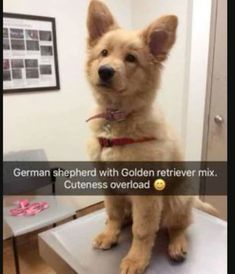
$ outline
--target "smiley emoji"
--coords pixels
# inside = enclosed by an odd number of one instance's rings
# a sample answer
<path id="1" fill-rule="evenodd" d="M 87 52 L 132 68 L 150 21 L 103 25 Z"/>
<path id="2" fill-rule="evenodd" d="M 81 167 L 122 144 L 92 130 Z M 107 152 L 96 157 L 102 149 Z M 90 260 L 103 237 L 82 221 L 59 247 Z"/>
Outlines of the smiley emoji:
<path id="1" fill-rule="evenodd" d="M 161 191 L 165 189 L 166 185 L 165 181 L 162 179 L 156 179 L 154 182 L 154 188 L 159 191 Z"/>

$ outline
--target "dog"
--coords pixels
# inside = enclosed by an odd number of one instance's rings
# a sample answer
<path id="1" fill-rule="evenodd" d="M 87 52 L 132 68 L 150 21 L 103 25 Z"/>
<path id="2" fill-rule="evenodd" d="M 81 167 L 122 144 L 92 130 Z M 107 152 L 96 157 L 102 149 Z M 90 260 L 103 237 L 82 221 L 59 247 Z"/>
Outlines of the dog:
<path id="1" fill-rule="evenodd" d="M 178 21 L 175 15 L 165 15 L 156 20 L 142 30 L 132 31 L 121 29 L 106 5 L 102 1 L 92 0 L 89 5 L 87 22 L 88 32 L 88 56 L 86 66 L 87 76 L 97 103 L 97 108 L 92 117 L 88 119 L 93 135 L 88 144 L 88 149 L 91 161 L 183 161 L 183 154 L 173 132 L 165 120 L 163 114 L 157 105 L 154 112 L 153 104 L 160 85 L 162 66 L 176 40 L 176 32 Z M 121 274 L 140 274 L 144 272 L 149 263 L 153 246 L 157 232 L 161 227 L 165 227 L 169 235 L 169 242 L 168 251 L 170 258 L 176 261 L 182 261 L 187 253 L 187 240 L 185 235 L 187 227 L 192 223 L 192 208 L 195 207 L 217 216 L 216 211 L 210 204 L 204 203 L 195 196 L 105 196 L 105 206 L 108 217 L 105 230 L 94 239 L 94 247 L 100 249 L 108 249 L 117 244 L 127 209 L 131 209 L 133 239 L 131 247 L 126 257 L 121 261 Z"/>

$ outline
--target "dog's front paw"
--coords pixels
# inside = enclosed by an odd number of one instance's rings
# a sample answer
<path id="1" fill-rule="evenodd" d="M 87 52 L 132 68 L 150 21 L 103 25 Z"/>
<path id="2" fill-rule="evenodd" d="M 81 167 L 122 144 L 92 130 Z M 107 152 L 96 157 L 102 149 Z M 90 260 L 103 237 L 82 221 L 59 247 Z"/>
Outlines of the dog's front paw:
<path id="1" fill-rule="evenodd" d="M 140 259 L 128 256 L 123 259 L 120 267 L 121 269 L 121 274 L 142 274 L 147 266 L 148 264 L 148 262 Z"/>
<path id="2" fill-rule="evenodd" d="M 102 249 L 104 250 L 109 249 L 113 246 L 117 244 L 117 240 L 118 240 L 117 236 L 114 235 L 110 233 L 105 233 L 105 232 L 100 234 L 94 239 L 93 243 L 93 247 L 98 249 Z"/>
<path id="3" fill-rule="evenodd" d="M 169 255 L 172 261 L 177 262 L 181 262 L 185 260 L 187 255 L 187 244 L 186 240 L 183 239 L 183 240 L 172 242 L 174 243 L 170 243 L 168 249 Z"/>

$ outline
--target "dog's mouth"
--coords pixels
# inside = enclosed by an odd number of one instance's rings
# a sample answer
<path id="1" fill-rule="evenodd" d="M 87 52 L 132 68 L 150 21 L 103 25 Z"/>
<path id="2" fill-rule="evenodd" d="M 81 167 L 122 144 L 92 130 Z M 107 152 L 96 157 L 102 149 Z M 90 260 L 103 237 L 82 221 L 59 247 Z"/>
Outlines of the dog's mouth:
<path id="1" fill-rule="evenodd" d="M 118 93 L 123 93 L 126 89 L 127 88 L 119 89 L 115 88 L 112 84 L 113 83 L 107 82 L 100 82 L 96 85 L 98 86 L 96 87 L 103 88 L 102 91 L 113 92 L 111 91 Z"/>
<path id="2" fill-rule="evenodd" d="M 96 85 L 99 87 L 104 87 L 106 89 L 112 89 L 112 87 L 111 83 L 107 82 L 100 82 Z"/>
<path id="3" fill-rule="evenodd" d="M 98 87 L 102 88 L 102 91 L 112 92 L 112 91 L 117 93 L 121 93 L 127 89 L 118 89 L 114 87 L 111 83 L 98 83 L 97 86 Z"/>

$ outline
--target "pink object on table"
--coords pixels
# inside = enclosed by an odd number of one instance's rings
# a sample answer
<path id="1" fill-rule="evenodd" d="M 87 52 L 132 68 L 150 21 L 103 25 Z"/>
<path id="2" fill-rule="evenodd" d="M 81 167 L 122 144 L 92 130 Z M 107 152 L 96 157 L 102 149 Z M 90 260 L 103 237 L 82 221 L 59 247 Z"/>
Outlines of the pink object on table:
<path id="1" fill-rule="evenodd" d="M 49 204 L 48 203 L 43 201 L 41 202 L 36 202 L 29 204 L 31 203 L 27 200 L 20 200 L 13 203 L 17 205 L 17 207 L 9 210 L 9 212 L 11 216 L 18 216 L 16 217 L 25 216 L 33 216 L 48 208 L 49 206 Z"/>

